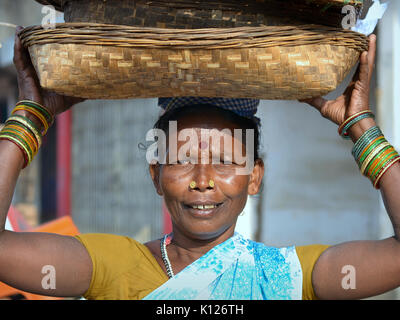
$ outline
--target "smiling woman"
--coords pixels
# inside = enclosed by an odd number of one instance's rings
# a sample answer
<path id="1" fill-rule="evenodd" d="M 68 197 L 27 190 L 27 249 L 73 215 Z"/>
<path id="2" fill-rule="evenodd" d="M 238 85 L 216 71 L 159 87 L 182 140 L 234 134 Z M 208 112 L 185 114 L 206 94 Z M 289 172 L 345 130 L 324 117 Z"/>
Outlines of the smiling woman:
<path id="1" fill-rule="evenodd" d="M 23 291 L 56 296 L 84 296 L 89 299 L 333 299 L 358 299 L 377 295 L 400 286 L 400 171 L 400 156 L 387 141 L 374 121 L 374 116 L 369 109 L 369 91 L 375 56 L 376 36 L 370 36 L 369 50 L 361 55 L 359 68 L 344 94 L 331 102 L 319 97 L 305 101 L 320 111 L 321 115 L 339 125 L 339 135 L 354 142 L 353 154 L 363 174 L 370 179 L 374 187 L 381 190 L 387 212 L 393 224 L 395 236 L 384 240 L 348 242 L 329 247 L 320 245 L 301 247 L 274 248 L 246 239 L 235 231 L 236 222 L 246 203 L 248 196 L 259 193 L 264 173 L 264 164 L 258 153 L 259 126 L 255 115 L 259 101 L 243 99 L 178 98 L 160 101 L 160 105 L 166 110 L 154 127 L 164 130 L 169 139 L 165 149 L 168 160 L 164 163 L 150 163 L 149 168 L 156 191 L 163 198 L 172 216 L 173 232 L 159 239 L 143 244 L 129 237 L 103 234 L 85 234 L 74 237 L 45 233 L 18 233 L 5 230 L 4 225 L 16 183 L 22 169 L 28 166 L 40 148 L 42 139 L 56 116 L 83 100 L 59 95 L 41 88 L 27 51 L 22 46 L 18 27 L 15 39 L 14 60 L 17 71 L 20 100 L 0 134 L 0 280 Z M 43 288 L 41 270 L 47 264 L 56 270 L 56 288 Z M 356 286 L 343 285 L 343 268 L 349 266 L 356 271 Z M 247 163 L 252 163 L 251 170 L 238 174 L 237 170 L 249 166 L 241 162 L 244 153 Z M 203 130 L 211 130 L 212 144 L 201 135 Z M 176 121 L 176 138 L 169 126 L 172 121 Z M 239 129 L 240 135 L 230 134 Z M 171 147 L 171 142 L 176 143 L 176 149 Z"/>
<path id="2" fill-rule="evenodd" d="M 259 192 L 264 172 L 264 162 L 259 156 L 260 122 L 255 116 L 259 101 L 248 99 L 234 99 L 185 97 L 159 100 L 159 104 L 165 111 L 153 128 L 162 131 L 167 137 L 162 143 L 167 142 L 167 146 L 160 146 L 166 153 L 166 161 L 161 163 L 151 163 L 149 168 L 156 191 L 163 199 L 171 215 L 173 228 L 173 233 L 143 245 L 124 237 L 97 235 L 82 235 L 77 237 L 87 249 L 92 259 L 95 275 L 85 297 L 93 299 L 135 298 L 140 299 L 307 299 L 315 298 L 311 282 L 311 272 L 316 259 L 327 246 L 316 245 L 307 247 L 271 248 L 244 238 L 234 231 L 238 217 L 245 207 L 249 195 L 254 195 Z M 136 251 L 136 257 L 126 262 L 114 255 L 114 250 L 107 251 L 115 246 L 124 251 Z M 238 154 L 244 154 L 247 162 L 252 162 L 251 170 L 238 175 L 238 169 L 248 165 L 238 161 Z M 178 139 L 184 131 L 193 133 L 184 135 L 184 139 Z M 212 130 L 214 134 L 203 134 L 207 130 Z M 230 134 L 236 130 L 240 135 Z M 170 126 L 175 120 L 176 126 Z"/>

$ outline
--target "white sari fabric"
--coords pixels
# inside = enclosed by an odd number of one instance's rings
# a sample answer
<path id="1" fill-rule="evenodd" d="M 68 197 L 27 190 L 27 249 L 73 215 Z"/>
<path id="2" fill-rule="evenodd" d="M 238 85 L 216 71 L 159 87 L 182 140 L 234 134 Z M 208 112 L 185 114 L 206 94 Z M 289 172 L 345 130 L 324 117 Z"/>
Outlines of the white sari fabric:
<path id="1" fill-rule="evenodd" d="M 144 298 L 144 300 L 298 300 L 302 299 L 302 269 L 294 246 L 283 248 L 268 247 L 263 244 L 246 239 L 236 232 L 232 237 L 212 249 L 199 259 L 195 261 Z"/>

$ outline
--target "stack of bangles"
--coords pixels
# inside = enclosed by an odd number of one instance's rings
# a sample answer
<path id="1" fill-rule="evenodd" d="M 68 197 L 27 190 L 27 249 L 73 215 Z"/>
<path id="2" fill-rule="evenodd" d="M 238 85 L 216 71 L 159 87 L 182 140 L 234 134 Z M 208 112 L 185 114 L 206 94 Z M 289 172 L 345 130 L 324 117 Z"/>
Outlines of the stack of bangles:
<path id="1" fill-rule="evenodd" d="M 22 100 L 17 103 L 15 109 L 12 111 L 11 116 L 6 122 L 4 127 L 0 132 L 0 140 L 7 140 L 12 142 L 17 145 L 22 152 L 24 157 L 24 164 L 23 169 L 29 165 L 38 152 L 42 142 L 42 138 L 54 121 L 54 116 L 48 109 L 36 102 L 27 100 Z M 42 125 L 43 130 L 40 130 L 36 124 L 27 117 L 14 113 L 19 110 L 22 110 L 34 116 Z"/>
<path id="2" fill-rule="evenodd" d="M 379 189 L 379 183 L 382 177 L 396 162 L 400 161 L 400 156 L 385 138 L 383 134 L 378 126 L 373 126 L 366 131 L 356 142 L 353 148 L 352 153 L 359 167 L 362 174 L 370 179 L 375 189 Z M 345 139 L 350 139 L 348 132 L 347 132 L 352 125 L 365 118 L 376 118 L 370 109 L 350 116 L 340 127 L 338 131 L 340 136 Z"/>

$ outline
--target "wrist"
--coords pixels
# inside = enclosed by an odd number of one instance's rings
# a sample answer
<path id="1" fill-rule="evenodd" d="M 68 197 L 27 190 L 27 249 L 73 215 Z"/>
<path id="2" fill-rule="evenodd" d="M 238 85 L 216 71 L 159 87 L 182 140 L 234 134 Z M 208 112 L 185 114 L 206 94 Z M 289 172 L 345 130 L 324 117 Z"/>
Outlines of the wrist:
<path id="1" fill-rule="evenodd" d="M 25 117 L 26 117 L 34 123 L 39 131 L 39 132 L 43 132 L 44 128 L 44 127 L 40 120 L 35 116 L 27 111 L 22 110 L 18 110 L 13 113 L 15 114 L 21 115 Z"/>
<path id="2" fill-rule="evenodd" d="M 348 130 L 348 132 L 350 137 L 355 144 L 359 138 L 369 129 L 372 127 L 376 126 L 376 121 L 372 118 L 365 118 L 352 125 Z"/>

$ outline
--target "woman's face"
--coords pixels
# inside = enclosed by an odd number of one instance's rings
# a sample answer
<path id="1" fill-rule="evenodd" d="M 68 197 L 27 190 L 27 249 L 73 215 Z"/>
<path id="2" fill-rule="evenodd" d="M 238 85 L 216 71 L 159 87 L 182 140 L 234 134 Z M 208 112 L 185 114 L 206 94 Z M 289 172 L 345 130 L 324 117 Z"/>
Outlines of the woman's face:
<path id="1" fill-rule="evenodd" d="M 258 194 L 264 171 L 262 159 L 256 161 L 251 171 L 246 174 L 238 174 L 245 164 L 239 161 L 236 153 L 240 148 L 240 155 L 245 155 L 246 150 L 245 141 L 241 141 L 231 134 L 226 135 L 226 129 L 241 129 L 223 118 L 220 114 L 211 115 L 207 113 L 194 117 L 183 116 L 178 120 L 177 131 L 177 136 L 182 133 L 188 134 L 198 139 L 188 139 L 181 141 L 176 141 L 176 148 L 167 146 L 167 164 L 150 165 L 150 171 L 158 194 L 162 196 L 171 216 L 174 232 L 178 231 L 193 239 L 203 240 L 216 238 L 227 230 L 233 232 L 238 216 L 244 209 L 248 195 Z M 204 132 L 210 133 L 211 137 L 219 137 L 220 145 L 213 143 L 217 139 L 204 140 Z M 168 159 L 174 159 L 178 159 L 177 163 L 171 163 Z M 186 155 L 186 160 L 182 159 L 182 154 Z M 223 163 L 227 159 L 232 163 Z M 197 184 L 190 186 L 193 181 Z M 211 179 L 214 183 L 210 184 Z"/>

